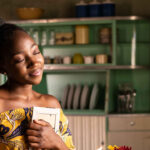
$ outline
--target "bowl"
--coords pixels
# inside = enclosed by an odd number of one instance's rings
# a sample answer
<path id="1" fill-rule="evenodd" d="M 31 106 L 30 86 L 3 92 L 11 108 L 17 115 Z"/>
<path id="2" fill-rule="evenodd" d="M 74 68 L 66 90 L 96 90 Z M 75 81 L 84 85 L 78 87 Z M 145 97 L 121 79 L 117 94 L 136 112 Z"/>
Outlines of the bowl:
<path id="1" fill-rule="evenodd" d="M 20 19 L 38 19 L 43 15 L 44 11 L 43 9 L 39 8 L 17 8 L 17 14 Z"/>

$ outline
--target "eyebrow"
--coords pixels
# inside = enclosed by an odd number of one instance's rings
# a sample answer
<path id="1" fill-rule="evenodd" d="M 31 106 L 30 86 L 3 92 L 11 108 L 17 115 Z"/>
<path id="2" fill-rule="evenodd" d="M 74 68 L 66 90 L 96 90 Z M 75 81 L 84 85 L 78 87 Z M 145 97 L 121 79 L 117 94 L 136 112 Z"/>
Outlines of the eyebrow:
<path id="1" fill-rule="evenodd" d="M 21 51 L 16 52 L 12 53 L 12 56 L 17 55 L 25 52 L 21 50 Z M 36 42 L 35 44 L 34 42 L 31 47 L 32 48 L 35 46 L 37 46 Z"/>

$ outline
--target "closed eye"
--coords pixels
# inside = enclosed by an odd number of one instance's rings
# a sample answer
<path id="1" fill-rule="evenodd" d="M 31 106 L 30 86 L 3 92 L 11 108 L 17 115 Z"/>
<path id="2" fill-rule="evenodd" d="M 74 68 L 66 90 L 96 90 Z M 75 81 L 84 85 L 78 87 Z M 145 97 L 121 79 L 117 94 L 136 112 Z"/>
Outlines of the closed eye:
<path id="1" fill-rule="evenodd" d="M 40 51 L 36 51 L 32 54 L 35 55 L 40 54 Z"/>
<path id="2" fill-rule="evenodd" d="M 24 61 L 26 59 L 19 59 L 21 60 L 17 59 L 19 60 L 15 60 L 15 63 L 20 63 Z"/>
<path id="3" fill-rule="evenodd" d="M 39 47 L 36 47 L 33 52 L 33 55 L 36 55 L 41 53 L 39 49 L 37 48 Z"/>

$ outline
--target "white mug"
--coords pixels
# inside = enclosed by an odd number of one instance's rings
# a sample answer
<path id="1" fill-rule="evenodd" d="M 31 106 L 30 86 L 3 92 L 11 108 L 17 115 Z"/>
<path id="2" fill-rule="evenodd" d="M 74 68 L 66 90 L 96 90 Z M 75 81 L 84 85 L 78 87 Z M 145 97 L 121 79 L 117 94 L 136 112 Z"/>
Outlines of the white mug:
<path id="1" fill-rule="evenodd" d="M 63 57 L 63 64 L 71 64 L 71 57 L 70 56 L 67 56 Z"/>
<path id="2" fill-rule="evenodd" d="M 84 63 L 86 64 L 90 64 L 94 63 L 94 57 L 92 56 L 84 56 Z"/>

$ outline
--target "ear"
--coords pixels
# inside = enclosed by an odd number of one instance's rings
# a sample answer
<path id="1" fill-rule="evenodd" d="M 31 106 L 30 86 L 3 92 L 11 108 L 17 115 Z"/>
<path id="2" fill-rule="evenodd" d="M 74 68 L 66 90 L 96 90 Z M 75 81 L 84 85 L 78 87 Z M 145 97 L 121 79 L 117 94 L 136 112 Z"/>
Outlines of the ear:
<path id="1" fill-rule="evenodd" d="M 7 74 L 3 66 L 2 67 L 0 63 L 0 74 L 2 74 L 6 75 Z"/>

